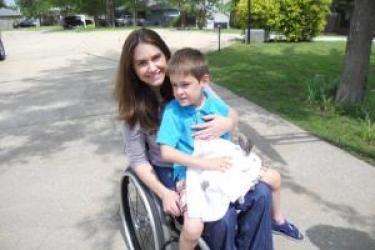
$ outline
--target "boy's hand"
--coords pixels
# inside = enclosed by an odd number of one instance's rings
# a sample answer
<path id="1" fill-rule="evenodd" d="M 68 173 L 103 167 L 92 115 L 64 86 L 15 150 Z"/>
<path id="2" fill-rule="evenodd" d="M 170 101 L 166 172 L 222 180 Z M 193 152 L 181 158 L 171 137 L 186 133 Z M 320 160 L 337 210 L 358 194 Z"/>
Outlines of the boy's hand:
<path id="1" fill-rule="evenodd" d="M 215 170 L 224 172 L 232 167 L 231 157 L 220 157 L 218 158 L 204 159 L 203 165 L 204 169 L 209 170 Z"/>

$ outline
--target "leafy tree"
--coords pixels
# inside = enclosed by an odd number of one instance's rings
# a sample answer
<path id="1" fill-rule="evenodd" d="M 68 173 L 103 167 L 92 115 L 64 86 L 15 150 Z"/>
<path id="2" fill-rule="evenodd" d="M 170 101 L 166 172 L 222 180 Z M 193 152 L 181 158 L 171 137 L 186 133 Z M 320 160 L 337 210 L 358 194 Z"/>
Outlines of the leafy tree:
<path id="1" fill-rule="evenodd" d="M 337 12 L 343 12 L 347 11 L 351 12 L 353 10 L 354 6 L 354 0 L 333 0 L 332 3 L 331 8 Z"/>
<path id="2" fill-rule="evenodd" d="M 94 17 L 95 18 L 101 15 L 105 14 L 105 0 L 82 0 L 80 6 L 79 5 L 80 12 L 87 14 Z"/>
<path id="3" fill-rule="evenodd" d="M 199 29 L 201 29 L 206 26 L 206 22 L 207 18 L 211 16 L 214 9 L 219 7 L 220 3 L 219 4 L 219 0 L 193 0 L 193 6 L 195 6 L 195 9 L 192 9 L 192 14 L 196 16 L 196 23 Z"/>
<path id="4" fill-rule="evenodd" d="M 50 0 L 53 7 L 58 7 L 63 15 L 76 14 L 74 13 L 80 12 L 80 0 Z"/>
<path id="5" fill-rule="evenodd" d="M 39 18 L 44 14 L 48 12 L 48 11 L 51 7 L 52 6 L 50 1 L 46 0 L 16 0 L 16 4 L 20 9 L 22 13 L 24 16 L 33 17 L 39 17 Z"/>
<path id="6" fill-rule="evenodd" d="M 339 87 L 336 96 L 336 102 L 346 104 L 353 104 L 360 103 L 363 101 L 366 94 L 366 89 L 368 72 L 372 41 L 375 31 L 375 0 L 355 0 L 354 10 L 350 25 L 350 29 L 346 47 L 346 52 L 344 62 L 344 66 Z"/>
<path id="7" fill-rule="evenodd" d="M 0 8 L 2 8 L 7 7 L 4 0 L 0 0 Z"/>
<path id="8" fill-rule="evenodd" d="M 191 11 L 193 5 L 191 0 L 170 0 L 168 1 L 172 4 L 171 5 L 175 6 L 179 9 L 180 13 L 180 27 L 185 27 L 186 25 L 186 20 L 187 16 Z"/>

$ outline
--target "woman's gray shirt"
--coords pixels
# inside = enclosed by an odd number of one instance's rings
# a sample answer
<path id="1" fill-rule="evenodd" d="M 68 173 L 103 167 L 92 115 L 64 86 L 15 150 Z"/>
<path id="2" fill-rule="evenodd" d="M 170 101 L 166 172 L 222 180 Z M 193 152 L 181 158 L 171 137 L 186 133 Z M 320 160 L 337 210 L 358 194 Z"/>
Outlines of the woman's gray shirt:
<path id="1" fill-rule="evenodd" d="M 140 165 L 149 163 L 154 166 L 165 167 L 170 167 L 171 165 L 163 162 L 161 159 L 160 146 L 156 142 L 156 132 L 152 133 L 142 128 L 138 123 L 132 128 L 125 122 L 123 122 L 123 137 L 125 145 L 125 149 L 130 166 L 133 169 Z"/>

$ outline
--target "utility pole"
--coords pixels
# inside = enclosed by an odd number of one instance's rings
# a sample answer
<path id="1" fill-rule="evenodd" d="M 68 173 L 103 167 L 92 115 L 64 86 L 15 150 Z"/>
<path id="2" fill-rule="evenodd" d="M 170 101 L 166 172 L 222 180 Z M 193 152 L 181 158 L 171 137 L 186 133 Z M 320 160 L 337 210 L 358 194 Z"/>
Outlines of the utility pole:
<path id="1" fill-rule="evenodd" d="M 250 42 L 250 31 L 251 15 L 251 0 L 248 0 L 247 4 L 248 6 L 248 17 L 247 32 L 247 44 L 251 43 Z"/>

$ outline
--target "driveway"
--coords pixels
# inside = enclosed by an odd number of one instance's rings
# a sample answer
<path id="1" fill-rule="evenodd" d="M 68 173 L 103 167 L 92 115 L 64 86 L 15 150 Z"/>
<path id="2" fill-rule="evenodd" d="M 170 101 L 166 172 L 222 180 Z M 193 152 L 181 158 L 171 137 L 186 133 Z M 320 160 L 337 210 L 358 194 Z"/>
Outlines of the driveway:
<path id="1" fill-rule="evenodd" d="M 0 250 L 43 249 L 125 249 L 119 229 L 119 182 L 121 173 L 127 164 L 123 151 L 120 132 L 116 118 L 116 106 L 112 97 L 113 81 L 122 45 L 130 30 L 123 31 L 79 32 L 8 31 L 2 34 L 7 53 L 7 59 L 0 63 L 0 232 Z M 158 31 L 172 49 L 190 46 L 205 50 L 217 48 L 217 34 L 207 32 L 178 32 L 164 29 Z M 223 35 L 224 42 L 231 40 L 234 35 Z"/>

